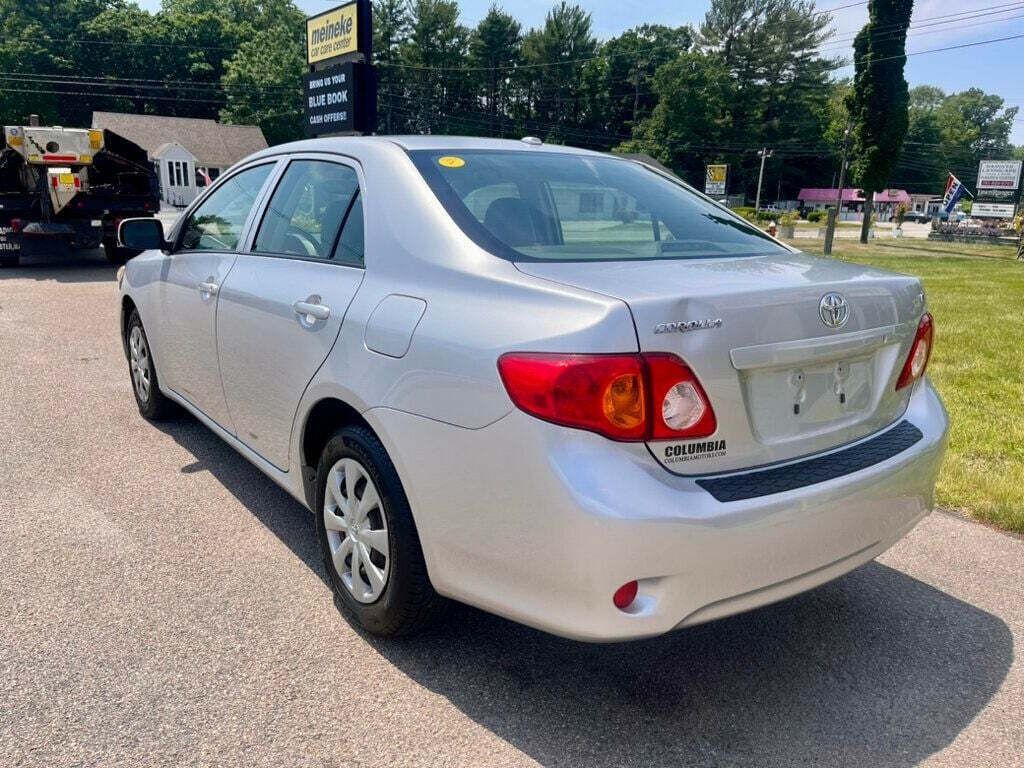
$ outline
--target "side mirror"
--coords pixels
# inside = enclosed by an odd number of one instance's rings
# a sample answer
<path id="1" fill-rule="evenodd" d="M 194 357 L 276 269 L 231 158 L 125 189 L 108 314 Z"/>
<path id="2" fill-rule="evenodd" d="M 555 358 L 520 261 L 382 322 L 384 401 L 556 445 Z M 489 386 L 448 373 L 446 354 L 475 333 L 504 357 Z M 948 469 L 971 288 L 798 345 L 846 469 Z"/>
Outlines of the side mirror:
<path id="1" fill-rule="evenodd" d="M 118 241 L 121 246 L 130 249 L 139 251 L 150 250 L 169 250 L 170 244 L 165 240 L 162 222 L 155 218 L 130 218 L 122 221 L 119 226 L 118 233 Z"/>

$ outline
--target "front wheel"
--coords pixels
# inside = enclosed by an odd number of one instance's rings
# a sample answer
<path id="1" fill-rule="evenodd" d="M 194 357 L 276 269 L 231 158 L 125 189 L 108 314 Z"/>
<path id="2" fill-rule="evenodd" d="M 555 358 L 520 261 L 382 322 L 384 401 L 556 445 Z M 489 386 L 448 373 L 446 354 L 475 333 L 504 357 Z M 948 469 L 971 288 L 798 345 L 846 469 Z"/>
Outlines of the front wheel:
<path id="1" fill-rule="evenodd" d="M 341 603 L 365 629 L 377 635 L 394 636 L 411 634 L 425 627 L 443 610 L 445 601 L 434 590 L 429 579 L 418 535 L 408 502 L 394 467 L 379 439 L 366 427 L 348 427 L 339 431 L 327 444 L 322 453 L 317 470 L 317 501 L 315 510 L 324 563 L 333 588 Z"/>
<path id="2" fill-rule="evenodd" d="M 157 421 L 166 419 L 174 415 L 176 407 L 159 389 L 158 380 L 147 337 L 137 310 L 132 310 L 127 329 L 127 341 L 130 373 L 134 395 L 140 414 L 148 420 Z"/>

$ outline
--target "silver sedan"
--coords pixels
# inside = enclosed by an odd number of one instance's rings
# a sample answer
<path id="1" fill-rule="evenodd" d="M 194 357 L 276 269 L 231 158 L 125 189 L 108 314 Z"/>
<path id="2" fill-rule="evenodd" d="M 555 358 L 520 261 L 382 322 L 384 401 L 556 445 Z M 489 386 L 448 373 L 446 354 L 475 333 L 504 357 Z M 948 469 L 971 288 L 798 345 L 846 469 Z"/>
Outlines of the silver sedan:
<path id="1" fill-rule="evenodd" d="M 926 374 L 934 327 L 919 280 L 853 264 L 808 257 L 778 242 L 676 179 L 637 161 L 541 143 L 450 137 L 368 137 L 304 141 L 259 152 L 221 176 L 167 233 L 153 219 L 122 222 L 121 244 L 144 251 L 120 275 L 121 326 L 135 398 L 144 417 L 160 420 L 183 407 L 314 512 L 328 573 L 346 611 L 371 632 L 400 635 L 420 628 L 453 598 L 560 635 L 596 642 L 650 636 L 772 602 L 828 581 L 878 556 L 929 512 L 946 439 L 947 415 Z"/>

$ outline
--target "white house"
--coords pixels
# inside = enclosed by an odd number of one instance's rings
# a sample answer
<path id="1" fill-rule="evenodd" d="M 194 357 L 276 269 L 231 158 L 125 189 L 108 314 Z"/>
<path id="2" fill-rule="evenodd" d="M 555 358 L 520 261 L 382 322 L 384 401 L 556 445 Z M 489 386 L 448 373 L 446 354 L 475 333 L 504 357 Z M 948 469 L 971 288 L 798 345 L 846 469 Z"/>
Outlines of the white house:
<path id="1" fill-rule="evenodd" d="M 159 176 L 161 197 L 166 204 L 179 207 L 187 205 L 199 194 L 199 190 L 232 165 L 251 154 L 268 146 L 259 126 L 222 124 L 210 119 L 186 118 L 96 111 L 92 114 L 92 128 L 108 129 L 136 143 L 145 149 Z"/>
<path id="2" fill-rule="evenodd" d="M 150 154 L 151 160 L 157 168 L 162 199 L 171 206 L 182 207 L 186 206 L 197 196 L 202 175 L 197 178 L 197 162 L 194 155 L 177 142 L 172 141 L 163 144 Z"/>

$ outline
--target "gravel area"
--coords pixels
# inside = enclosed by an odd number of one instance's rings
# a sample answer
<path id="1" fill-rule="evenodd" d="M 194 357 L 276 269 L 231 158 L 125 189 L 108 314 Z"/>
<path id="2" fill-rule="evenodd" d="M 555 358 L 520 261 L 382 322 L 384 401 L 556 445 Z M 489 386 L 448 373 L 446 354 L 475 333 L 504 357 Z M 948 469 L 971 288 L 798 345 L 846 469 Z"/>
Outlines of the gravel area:
<path id="1" fill-rule="evenodd" d="M 1024 766 L 1024 664 L 1013 648 L 1024 641 L 1024 540 L 937 511 L 881 559 L 813 592 L 747 614 L 640 643 L 594 646 L 557 639 L 462 606 L 453 609 L 446 624 L 417 639 L 384 642 L 355 631 L 338 612 L 322 571 L 311 515 L 191 417 L 156 428 L 137 415 L 118 336 L 114 272 L 97 253 L 0 271 L 0 658 L 0 765 L 5 766 L 644 766 Z"/>

